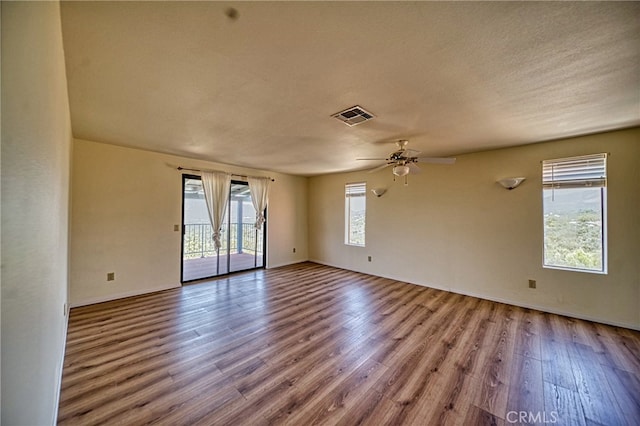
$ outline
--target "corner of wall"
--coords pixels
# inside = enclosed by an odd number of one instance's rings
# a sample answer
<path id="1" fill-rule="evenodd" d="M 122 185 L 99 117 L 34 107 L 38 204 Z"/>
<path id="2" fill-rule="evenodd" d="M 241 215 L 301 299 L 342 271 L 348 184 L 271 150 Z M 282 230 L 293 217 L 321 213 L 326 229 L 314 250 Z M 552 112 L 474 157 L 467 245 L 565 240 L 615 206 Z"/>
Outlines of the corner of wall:
<path id="1" fill-rule="evenodd" d="M 386 171 L 370 174 L 356 172 L 312 177 L 309 183 L 309 258 L 316 262 L 469 295 L 630 328 L 640 328 L 640 266 L 634 257 L 640 252 L 640 229 L 637 225 L 637 212 L 640 208 L 640 173 L 635 159 L 640 158 L 640 127 L 484 152 L 461 155 L 452 167 L 425 167 L 420 175 L 413 175 L 409 186 L 394 184 Z M 597 153 L 610 151 L 608 199 L 609 274 L 599 275 L 546 269 L 542 267 L 542 206 L 540 164 L 541 160 Z M 375 198 L 367 193 L 366 250 L 343 245 L 344 213 L 335 207 L 342 204 L 344 183 L 365 180 L 372 187 L 384 186 L 388 189 L 383 197 Z M 527 180 L 515 190 L 507 191 L 495 182 L 506 176 L 526 176 Z M 530 278 L 538 279 L 538 289 L 532 292 L 527 285 Z M 374 262 L 366 261 L 370 254 Z"/>

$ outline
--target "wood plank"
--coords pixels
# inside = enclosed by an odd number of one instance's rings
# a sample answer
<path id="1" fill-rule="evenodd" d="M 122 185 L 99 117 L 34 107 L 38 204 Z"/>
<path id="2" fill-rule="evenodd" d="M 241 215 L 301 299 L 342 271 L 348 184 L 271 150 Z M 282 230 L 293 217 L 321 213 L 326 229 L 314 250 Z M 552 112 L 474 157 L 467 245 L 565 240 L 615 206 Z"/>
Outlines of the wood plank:
<path id="1" fill-rule="evenodd" d="M 340 418 L 348 413 L 370 389 L 373 389 L 373 385 L 378 378 L 382 375 L 387 368 L 381 364 L 371 359 L 367 359 L 347 376 L 342 379 L 337 381 L 322 397 L 317 400 L 312 400 L 307 409 L 300 410 L 287 418 L 287 422 L 291 424 L 335 424 Z"/>
<path id="2" fill-rule="evenodd" d="M 640 423 L 640 371 L 637 375 L 626 371 L 606 366 L 602 366 L 610 387 L 613 398 L 620 408 L 620 411 L 626 414 L 627 418 L 634 419 Z"/>
<path id="3" fill-rule="evenodd" d="M 454 334 L 448 341 L 443 337 L 450 331 L 458 330 L 460 311 L 440 309 L 442 316 L 434 315 L 421 333 L 416 335 L 417 341 L 413 344 L 407 344 L 392 361 L 388 372 L 377 385 L 378 390 L 394 401 L 406 407 L 412 404 L 425 392 L 434 375 L 448 354 L 460 333 Z M 462 310 L 466 316 L 470 315 L 470 309 Z M 467 303 L 472 303 L 472 299 L 467 299 Z M 457 307 L 465 309 L 464 304 Z"/>
<path id="4" fill-rule="evenodd" d="M 481 409 L 474 405 L 471 405 L 468 410 L 465 418 L 462 424 L 466 425 L 485 426 L 504 426 L 505 424 L 504 420 L 492 414 Z"/>
<path id="5" fill-rule="evenodd" d="M 586 426 L 586 422 L 584 413 L 578 393 L 549 382 L 544 381 L 544 413 L 549 422 L 569 425 Z"/>
<path id="6" fill-rule="evenodd" d="M 511 319 L 510 308 L 503 304 L 493 304 L 485 311 L 485 315 L 488 320 L 488 328 L 483 346 L 478 356 L 477 368 L 471 369 L 471 374 L 480 379 L 474 402 L 476 406 L 500 418 L 504 418 L 509 395 L 509 387 L 514 356 L 519 352 L 525 352 L 525 350 L 518 350 L 516 343 L 517 323 Z"/>
<path id="7" fill-rule="evenodd" d="M 377 342 L 370 346 L 359 343 L 341 352 L 339 356 L 333 356 L 321 362 L 314 360 L 302 368 L 288 373 L 287 377 L 292 377 L 295 389 L 282 400 L 277 409 L 277 413 L 269 417 L 269 421 L 280 420 L 299 415 L 300 411 L 321 403 L 321 401 L 326 400 L 333 388 L 369 360 L 378 364 L 370 355 L 381 343 Z"/>
<path id="8" fill-rule="evenodd" d="M 488 318 L 482 316 L 482 311 L 472 306 L 468 311 L 468 317 L 463 319 L 458 326 L 459 338 L 449 340 L 450 349 L 454 349 L 449 354 L 435 370 L 433 376 L 433 385 L 427 387 L 426 392 L 420 395 L 413 409 L 406 413 L 406 422 L 411 423 L 416 423 L 422 420 L 429 424 L 458 424 L 467 416 L 467 411 L 472 404 L 475 396 L 475 390 L 479 388 L 479 380 L 470 374 L 477 362 L 479 350 L 487 332 Z M 477 300 L 479 304 L 483 301 Z"/>
<path id="9" fill-rule="evenodd" d="M 571 363 L 577 387 L 577 391 L 587 420 L 605 425 L 610 424 L 625 424 L 624 420 L 625 416 L 620 409 L 610 387 L 602 365 L 596 362 L 596 358 L 591 356 L 585 351 L 580 351 L 581 356 L 572 358 Z"/>
<path id="10" fill-rule="evenodd" d="M 397 419 L 403 407 L 381 394 L 372 387 L 351 409 L 347 411 L 343 417 L 336 423 L 336 426 L 347 426 L 364 424 L 381 425 L 398 425 Z"/>
<path id="11" fill-rule="evenodd" d="M 541 339 L 543 376 L 544 380 L 548 382 L 572 391 L 576 391 L 576 384 L 573 374 L 572 367 L 567 347 L 571 345 L 572 339 L 564 340 L 564 343 L 555 340 Z"/>
<path id="12" fill-rule="evenodd" d="M 547 416 L 544 405 L 544 391 L 543 382 L 542 363 L 537 360 L 519 355 L 515 355 L 509 387 L 509 395 L 507 407 L 504 417 L 506 422 L 517 424 L 539 423 L 534 421 L 530 421 L 531 417 L 537 420 L 541 416 Z M 521 413 L 526 413 L 525 418 L 521 417 Z M 514 417 L 519 420 L 514 422 Z M 518 413 L 517 417 L 513 413 Z M 548 416 L 551 417 L 550 412 Z"/>
<path id="13" fill-rule="evenodd" d="M 541 360 L 541 340 L 535 325 L 535 313 L 533 313 L 528 309 L 524 309 L 522 318 L 518 322 L 516 333 L 516 353 L 531 358 Z"/>
<path id="14" fill-rule="evenodd" d="M 423 422 L 427 424 L 461 424 L 466 417 L 469 409 L 473 404 L 476 390 L 479 386 L 479 380 L 473 376 L 465 373 L 455 362 L 453 358 L 449 358 L 440 366 L 433 376 L 432 384 L 417 400 L 414 407 L 407 412 L 404 420 L 408 424 L 419 424 Z"/>

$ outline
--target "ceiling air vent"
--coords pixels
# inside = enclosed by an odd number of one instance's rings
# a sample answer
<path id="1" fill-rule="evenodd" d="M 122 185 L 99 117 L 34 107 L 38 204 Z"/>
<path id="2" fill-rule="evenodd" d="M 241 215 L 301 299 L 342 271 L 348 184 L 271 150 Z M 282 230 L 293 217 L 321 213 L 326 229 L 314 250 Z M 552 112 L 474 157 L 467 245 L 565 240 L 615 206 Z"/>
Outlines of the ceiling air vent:
<path id="1" fill-rule="evenodd" d="M 343 122 L 349 126 L 354 126 L 356 125 L 372 119 L 375 116 L 361 107 L 356 105 L 343 111 L 337 113 L 330 116 Z"/>

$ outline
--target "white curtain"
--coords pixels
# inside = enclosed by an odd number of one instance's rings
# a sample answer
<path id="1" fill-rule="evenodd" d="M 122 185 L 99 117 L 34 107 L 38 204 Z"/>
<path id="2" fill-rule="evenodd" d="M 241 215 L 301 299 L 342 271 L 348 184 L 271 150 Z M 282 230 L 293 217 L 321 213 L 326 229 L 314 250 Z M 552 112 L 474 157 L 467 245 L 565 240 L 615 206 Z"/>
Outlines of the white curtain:
<path id="1" fill-rule="evenodd" d="M 255 229 L 260 230 L 265 220 L 264 213 L 268 203 L 268 196 L 271 179 L 262 177 L 247 177 L 252 201 L 256 214 Z"/>
<path id="2" fill-rule="evenodd" d="M 221 240 L 220 242 L 222 224 L 227 206 L 230 189 L 231 175 L 227 173 L 217 172 L 201 172 L 202 184 L 204 191 L 206 204 L 208 209 L 209 216 L 213 231 L 212 237 L 217 251 L 221 246 Z"/>

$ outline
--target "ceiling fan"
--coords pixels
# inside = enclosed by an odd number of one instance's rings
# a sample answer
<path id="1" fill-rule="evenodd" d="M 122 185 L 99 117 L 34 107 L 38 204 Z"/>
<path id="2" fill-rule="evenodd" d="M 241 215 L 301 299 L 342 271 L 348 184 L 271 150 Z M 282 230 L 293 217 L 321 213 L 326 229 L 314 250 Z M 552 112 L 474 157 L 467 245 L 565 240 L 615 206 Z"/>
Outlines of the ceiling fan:
<path id="1" fill-rule="evenodd" d="M 411 173 L 416 174 L 421 172 L 420 168 L 415 164 L 419 162 L 435 164 L 455 164 L 456 158 L 432 157 L 419 157 L 420 151 L 407 149 L 408 140 L 396 140 L 398 150 L 389 154 L 388 158 L 359 158 L 356 160 L 376 160 L 385 161 L 385 164 L 368 171 L 372 173 L 390 166 L 393 166 L 392 172 L 395 180 L 395 176 L 401 177 L 405 177 L 405 185 L 408 184 L 407 175 Z"/>

